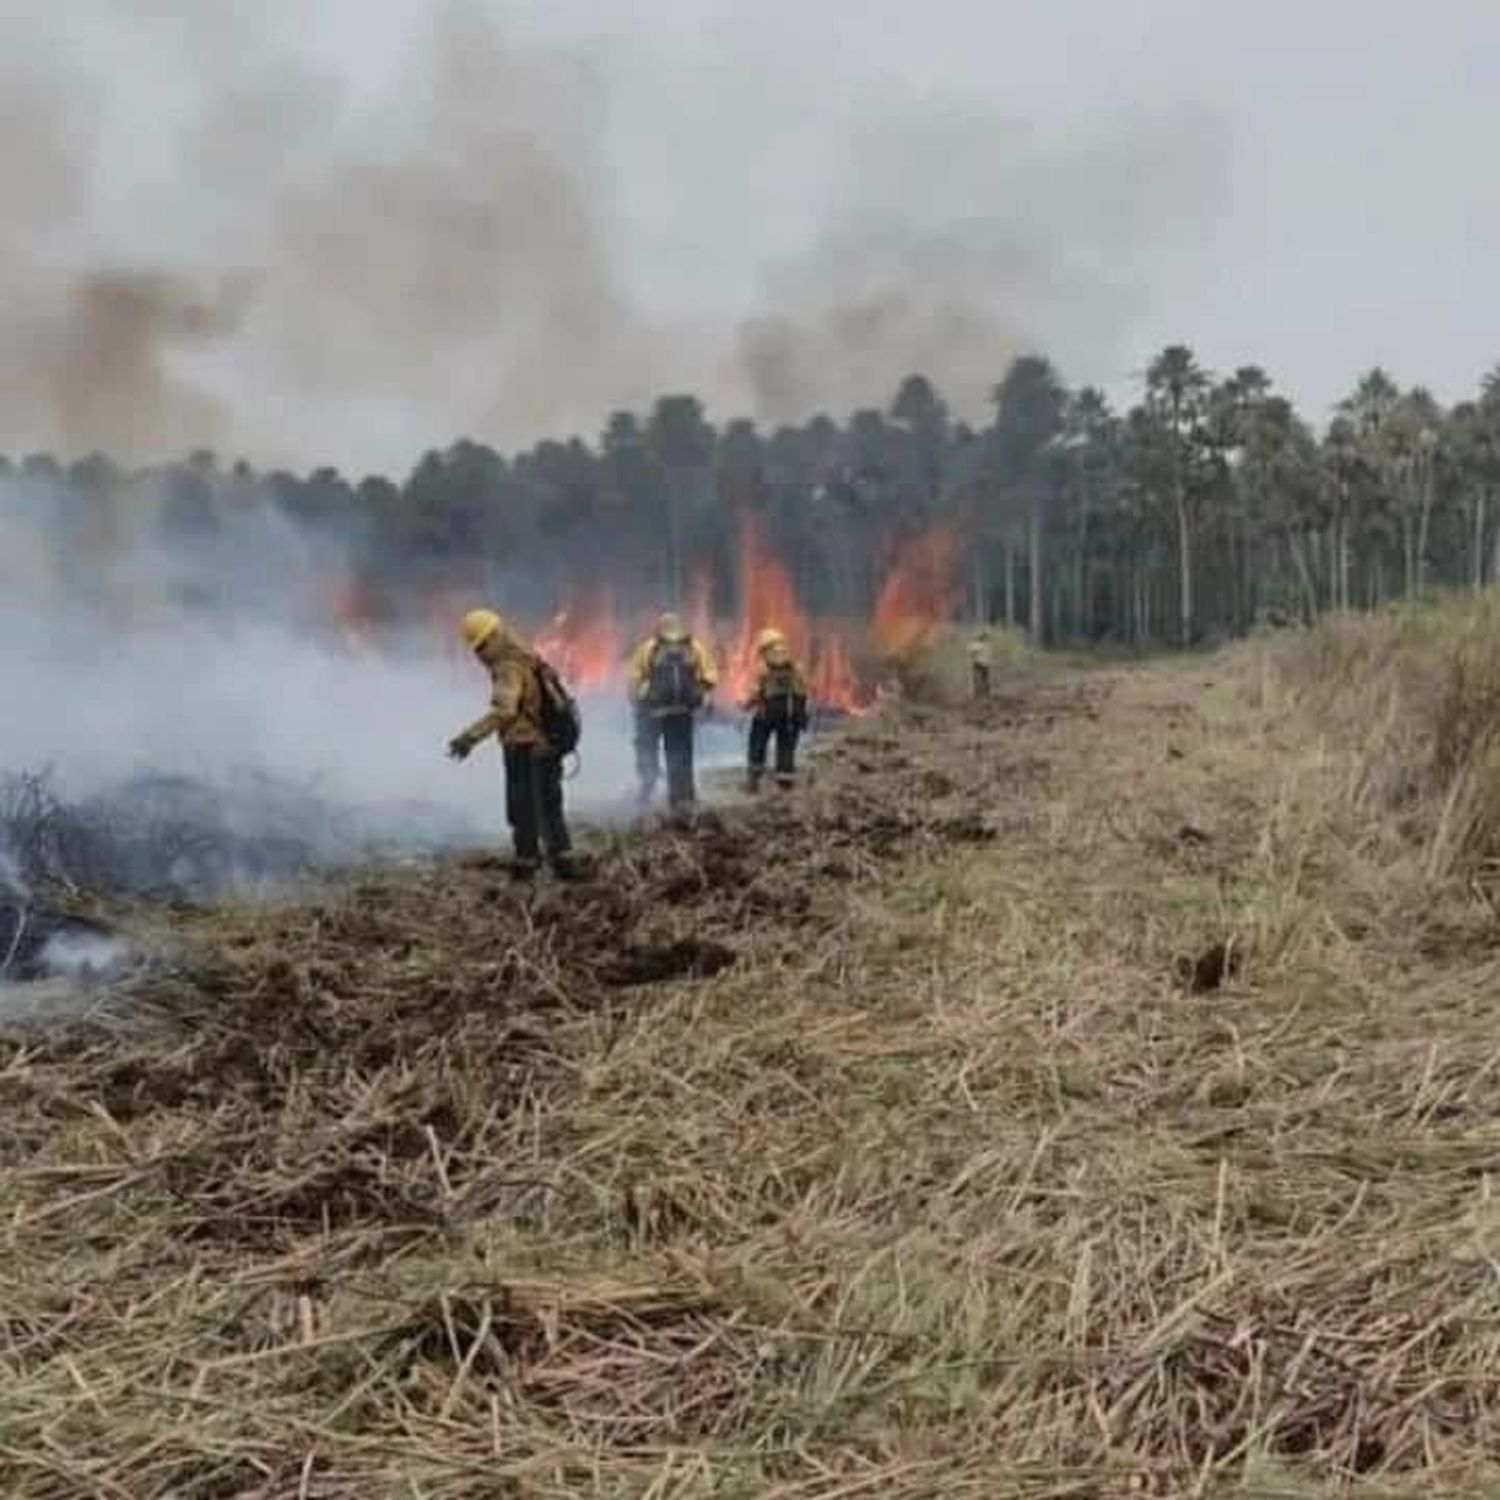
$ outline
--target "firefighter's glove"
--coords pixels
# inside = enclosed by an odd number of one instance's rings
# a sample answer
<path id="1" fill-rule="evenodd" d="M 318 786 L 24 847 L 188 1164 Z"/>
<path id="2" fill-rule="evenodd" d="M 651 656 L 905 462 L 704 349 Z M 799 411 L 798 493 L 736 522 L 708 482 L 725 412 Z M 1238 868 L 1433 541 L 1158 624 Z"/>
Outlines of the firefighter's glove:
<path id="1" fill-rule="evenodd" d="M 459 735 L 450 740 L 448 747 L 448 753 L 451 759 L 458 762 L 465 761 L 475 746 L 472 740 L 468 735 Z"/>

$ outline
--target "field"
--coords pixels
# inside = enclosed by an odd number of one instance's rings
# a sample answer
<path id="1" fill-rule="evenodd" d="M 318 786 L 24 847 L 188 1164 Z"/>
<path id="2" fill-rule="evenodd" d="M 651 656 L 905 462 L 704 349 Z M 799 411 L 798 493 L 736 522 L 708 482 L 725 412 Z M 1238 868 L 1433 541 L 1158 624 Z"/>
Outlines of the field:
<path id="1" fill-rule="evenodd" d="M 599 840 L 596 881 L 524 893 L 490 856 L 364 873 L 286 905 L 171 918 L 172 960 L 135 985 L 150 1033 L 17 1034 L 0 1046 L 0 1490 L 22 1499 L 692 1497 L 1434 1496 L 1500 1494 L 1500 1073 L 1500 927 L 1493 902 L 1500 847 L 1500 606 L 1482 600 L 1280 634 L 1211 657 L 1079 669 L 1006 657 L 994 702 L 973 707 L 896 703 L 826 742 L 803 791 Z"/>

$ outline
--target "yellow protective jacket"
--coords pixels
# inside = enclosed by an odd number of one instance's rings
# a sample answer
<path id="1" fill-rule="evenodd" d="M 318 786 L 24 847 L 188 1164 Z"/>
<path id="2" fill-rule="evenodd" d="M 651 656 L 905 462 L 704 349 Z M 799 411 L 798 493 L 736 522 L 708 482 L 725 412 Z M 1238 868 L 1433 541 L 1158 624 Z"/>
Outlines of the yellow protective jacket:
<path id="1" fill-rule="evenodd" d="M 653 635 L 638 646 L 632 654 L 627 671 L 627 681 L 630 700 L 635 704 L 641 703 L 648 690 L 654 653 L 659 645 L 679 643 L 664 641 Z M 687 637 L 687 643 L 691 648 L 694 664 L 705 693 L 711 693 L 718 685 L 717 668 L 710 653 L 694 637 Z"/>
<path id="2" fill-rule="evenodd" d="M 790 672 L 792 696 L 800 702 L 801 710 L 805 714 L 808 691 L 805 675 L 784 645 L 773 645 L 762 653 L 757 673 L 750 692 L 742 707 L 753 714 L 762 714 L 765 710 L 772 685 L 784 692 L 786 673 Z"/>
<path id="3" fill-rule="evenodd" d="M 503 630 L 476 653 L 490 672 L 492 684 L 491 705 L 486 713 L 458 737 L 471 747 L 494 735 L 508 748 L 530 747 L 547 744 L 541 721 L 542 705 L 540 685 L 535 671 L 537 657 L 513 636 Z"/>

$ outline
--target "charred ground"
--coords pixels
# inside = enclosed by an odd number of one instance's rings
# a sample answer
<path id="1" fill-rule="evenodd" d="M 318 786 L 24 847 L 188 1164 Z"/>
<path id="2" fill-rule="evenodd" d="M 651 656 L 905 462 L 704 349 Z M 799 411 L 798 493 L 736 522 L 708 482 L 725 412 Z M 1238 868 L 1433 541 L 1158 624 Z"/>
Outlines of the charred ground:
<path id="1" fill-rule="evenodd" d="M 0 1477 L 15 1496 L 1077 1495 L 1300 1492 L 1296 1486 L 1485 1490 L 1499 1380 L 1488 1186 L 1500 1099 L 1484 993 L 1498 975 L 1488 920 L 1463 889 L 1417 903 L 1397 835 L 1378 849 L 1342 797 L 1343 762 L 1261 692 L 1263 661 L 1245 658 L 1028 681 L 979 711 L 895 707 L 830 742 L 802 792 L 599 840 L 589 885 L 519 890 L 491 856 L 361 874 L 286 905 L 173 916 L 171 960 L 132 981 L 147 1031 L 14 1037 L 1 1050 Z"/>

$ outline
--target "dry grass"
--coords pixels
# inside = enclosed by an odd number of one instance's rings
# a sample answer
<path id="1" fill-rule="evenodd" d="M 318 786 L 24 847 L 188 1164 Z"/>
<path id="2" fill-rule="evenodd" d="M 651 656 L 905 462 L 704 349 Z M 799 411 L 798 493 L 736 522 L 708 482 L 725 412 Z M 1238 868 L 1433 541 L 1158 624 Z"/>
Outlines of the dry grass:
<path id="1" fill-rule="evenodd" d="M 151 981 L 170 1039 L 16 1041 L 0 1054 L 0 1490 L 21 1500 L 60 1497 L 818 1497 L 1494 1494 L 1500 1484 L 1500 1211 L 1489 1186 L 1500 1157 L 1500 1051 L 1490 1013 L 1499 975 L 1477 822 L 1456 846 L 1449 768 L 1427 703 L 1369 678 L 1406 671 L 1408 646 L 1378 657 L 1383 630 L 1429 630 L 1441 656 L 1464 628 L 1380 622 L 1216 660 L 1032 685 L 980 714 L 907 710 L 850 734 L 801 798 L 617 841 L 587 893 L 520 896 L 486 862 L 376 875 L 291 910 L 231 914 L 191 934 L 179 972 Z M 1366 695 L 1388 715 L 1382 737 L 1351 735 Z M 1396 736 L 1414 780 L 1384 769 Z"/>
<path id="2" fill-rule="evenodd" d="M 1454 598 L 1436 608 L 1394 609 L 1380 616 L 1337 619 L 1304 641 L 1266 645 L 1260 651 L 1261 705 L 1273 713 L 1289 712 L 1317 723 L 1344 759 L 1354 780 L 1344 795 L 1361 814 L 1423 850 L 1428 877 L 1438 882 L 1457 875 L 1489 883 L 1500 867 L 1500 595 Z"/>

